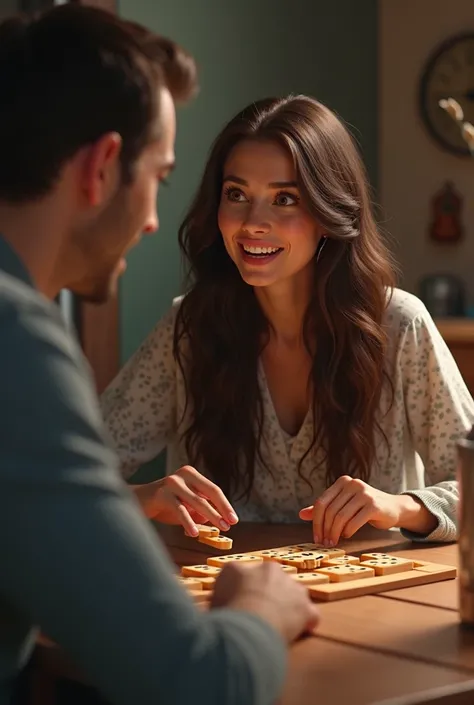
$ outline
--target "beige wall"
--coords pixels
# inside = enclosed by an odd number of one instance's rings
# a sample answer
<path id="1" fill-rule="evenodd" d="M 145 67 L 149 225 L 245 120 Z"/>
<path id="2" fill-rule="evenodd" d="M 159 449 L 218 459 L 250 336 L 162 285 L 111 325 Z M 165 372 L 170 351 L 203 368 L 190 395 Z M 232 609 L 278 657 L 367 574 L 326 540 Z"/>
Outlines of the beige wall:
<path id="1" fill-rule="evenodd" d="M 467 287 L 470 303 L 474 305 L 474 161 L 452 156 L 437 145 L 427 133 L 418 114 L 418 82 L 426 59 L 437 45 L 455 33 L 474 29 L 474 0 L 380 0 L 379 5 L 379 196 L 384 212 L 385 229 L 394 241 L 394 248 L 402 269 L 402 287 L 416 293 L 420 276 L 434 271 L 449 270 L 463 278 Z M 429 240 L 427 234 L 430 218 L 430 199 L 447 178 L 452 179 L 464 199 L 465 240 L 456 246 L 439 246 Z"/>

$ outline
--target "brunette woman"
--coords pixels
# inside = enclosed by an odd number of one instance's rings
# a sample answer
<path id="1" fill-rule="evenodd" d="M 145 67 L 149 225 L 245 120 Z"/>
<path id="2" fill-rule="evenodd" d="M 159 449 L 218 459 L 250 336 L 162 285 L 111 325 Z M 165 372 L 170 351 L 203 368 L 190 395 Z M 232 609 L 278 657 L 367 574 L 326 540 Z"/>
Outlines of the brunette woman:
<path id="1" fill-rule="evenodd" d="M 411 539 L 455 540 L 458 491 L 455 479 L 456 441 L 474 424 L 474 404 L 453 359 L 424 305 L 414 296 L 396 288 L 391 259 L 375 222 L 364 168 L 350 134 L 333 112 L 308 96 L 254 102 L 228 123 L 214 143 L 197 195 L 180 230 L 180 244 L 189 269 L 188 293 L 173 305 L 102 397 L 105 419 L 126 476 L 168 447 L 168 478 L 136 489 L 147 513 L 161 521 L 181 522 L 189 534 L 195 533 L 195 521 L 209 520 L 224 529 L 238 519 L 266 522 L 312 520 L 315 540 L 331 546 L 368 523 L 380 528 L 400 527 Z"/>

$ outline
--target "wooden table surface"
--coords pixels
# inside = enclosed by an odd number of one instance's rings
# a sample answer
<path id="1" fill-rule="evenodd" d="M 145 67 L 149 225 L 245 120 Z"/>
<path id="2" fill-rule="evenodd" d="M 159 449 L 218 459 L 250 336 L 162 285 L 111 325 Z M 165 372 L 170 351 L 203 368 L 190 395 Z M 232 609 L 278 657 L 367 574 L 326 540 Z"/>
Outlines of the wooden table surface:
<path id="1" fill-rule="evenodd" d="M 367 705 L 395 698 L 411 703 L 407 696 L 438 688 L 447 688 L 448 699 L 433 700 L 433 694 L 416 702 L 460 703 L 465 700 L 450 699 L 449 692 L 461 689 L 469 692 L 467 702 L 474 702 L 474 632 L 460 626 L 458 608 L 458 583 L 458 579 L 396 590 L 382 594 L 366 596 L 319 604 L 321 619 L 316 635 L 304 639 L 290 649 L 289 668 L 285 690 L 279 705 Z M 417 544 L 408 542 L 397 532 L 383 532 L 367 527 L 353 538 L 339 544 L 350 554 L 379 550 L 450 565 L 458 565 L 458 544 Z M 273 525 L 239 524 L 228 533 L 234 540 L 233 553 L 267 548 L 312 540 L 308 525 Z M 202 563 L 213 551 L 207 546 L 185 536 L 179 527 L 161 527 L 159 531 L 177 565 Z M 40 665 L 59 675 L 78 676 L 59 649 L 45 643 L 39 654 Z"/>

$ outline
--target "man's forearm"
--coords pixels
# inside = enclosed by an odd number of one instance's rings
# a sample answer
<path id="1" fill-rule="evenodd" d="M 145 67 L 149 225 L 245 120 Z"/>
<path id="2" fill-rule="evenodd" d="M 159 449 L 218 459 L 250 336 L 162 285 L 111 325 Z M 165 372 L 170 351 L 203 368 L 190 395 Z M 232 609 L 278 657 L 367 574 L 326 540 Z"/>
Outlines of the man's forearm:
<path id="1" fill-rule="evenodd" d="M 57 487 L 53 498 L 47 485 L 25 506 L 21 517 L 13 518 L 16 501 L 9 501 L 8 487 L 1 488 L 0 512 L 15 536 L 15 547 L 5 533 L 0 541 L 0 560 L 9 578 L 1 584 L 4 594 L 39 623 L 47 634 L 66 649 L 89 678 L 113 705 L 132 705 L 141 702 L 187 705 L 191 701 L 214 705 L 270 705 L 278 695 L 284 666 L 284 647 L 277 633 L 257 617 L 228 610 L 200 613 L 175 580 L 172 564 L 159 544 L 159 539 L 128 497 L 101 487 L 99 475 L 90 487 Z M 24 575 L 35 575 L 35 580 L 25 584 Z"/>

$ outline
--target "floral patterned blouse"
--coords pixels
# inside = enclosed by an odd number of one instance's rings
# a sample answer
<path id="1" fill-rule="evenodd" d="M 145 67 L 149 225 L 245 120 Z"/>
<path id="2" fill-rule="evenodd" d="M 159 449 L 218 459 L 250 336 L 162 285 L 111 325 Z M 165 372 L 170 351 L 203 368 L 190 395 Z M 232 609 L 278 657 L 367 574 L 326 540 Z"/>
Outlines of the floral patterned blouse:
<path id="1" fill-rule="evenodd" d="M 387 362 L 394 390 L 393 404 L 385 414 L 392 398 L 388 390 L 383 391 L 380 402 L 382 414 L 381 426 L 387 440 L 379 442 L 370 480 L 371 485 L 383 491 L 394 494 L 407 492 L 419 498 L 438 519 L 438 526 L 428 537 L 402 532 L 412 539 L 451 541 L 457 538 L 458 489 L 456 479 L 456 441 L 474 425 L 474 402 L 448 349 L 426 308 L 417 297 L 396 288 L 387 309 L 384 323 L 389 335 Z M 172 472 L 188 462 L 178 428 L 185 404 L 183 379 L 172 353 L 174 322 L 181 299 L 176 299 L 168 313 L 162 318 L 104 393 L 101 402 L 107 430 L 120 459 L 124 477 L 129 477 L 144 463 L 153 459 L 167 446 L 167 473 Z M 301 467 L 301 475 L 310 479 L 311 489 L 296 470 L 311 441 L 313 423 L 310 409 L 296 436 L 289 436 L 279 425 L 263 369 L 259 366 L 259 382 L 263 398 L 264 418 L 262 452 L 267 468 L 257 463 L 253 489 L 249 501 L 233 502 L 241 520 L 263 522 L 299 522 L 298 511 L 311 503 L 326 489 L 324 465 L 315 470 L 315 455 L 308 454 Z M 206 467 L 196 468 L 206 476 Z"/>

